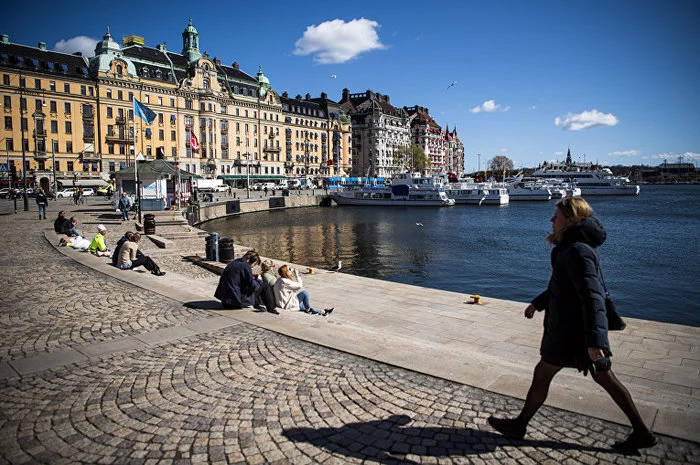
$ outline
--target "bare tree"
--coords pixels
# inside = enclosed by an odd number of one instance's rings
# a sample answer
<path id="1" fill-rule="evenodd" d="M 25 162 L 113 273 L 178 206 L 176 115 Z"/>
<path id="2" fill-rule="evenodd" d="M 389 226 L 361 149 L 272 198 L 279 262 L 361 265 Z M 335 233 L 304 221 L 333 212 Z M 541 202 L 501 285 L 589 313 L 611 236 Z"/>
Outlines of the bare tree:
<path id="1" fill-rule="evenodd" d="M 505 177 L 505 172 L 509 171 L 514 169 L 514 164 L 512 160 L 505 156 L 500 155 L 496 156 L 488 162 L 489 169 L 495 175 L 499 174 L 503 174 Z"/>

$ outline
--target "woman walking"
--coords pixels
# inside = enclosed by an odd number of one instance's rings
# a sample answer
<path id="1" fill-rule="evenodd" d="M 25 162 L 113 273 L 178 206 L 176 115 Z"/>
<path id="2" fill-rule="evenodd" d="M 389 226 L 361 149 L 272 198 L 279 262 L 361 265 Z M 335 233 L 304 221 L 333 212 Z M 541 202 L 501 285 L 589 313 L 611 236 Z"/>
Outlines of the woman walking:
<path id="1" fill-rule="evenodd" d="M 608 338 L 608 323 L 606 315 L 604 286 L 601 281 L 600 266 L 596 248 L 605 241 L 606 233 L 601 223 L 592 214 L 592 209 L 584 199 L 576 197 L 567 197 L 556 203 L 554 215 L 551 219 L 553 231 L 546 240 L 554 246 L 551 256 L 552 272 L 548 288 L 533 300 L 524 311 L 525 318 L 531 319 L 536 311 L 544 310 L 544 330 L 540 351 L 541 359 L 535 368 L 532 382 L 522 410 L 515 419 L 506 419 L 491 417 L 487 420 L 492 427 L 507 437 L 521 439 L 525 436 L 528 423 L 546 400 L 550 384 L 554 376 L 563 368 L 576 368 L 586 375 L 589 370 L 593 378 L 610 396 L 626 415 L 632 426 L 632 433 L 623 441 L 613 444 L 615 448 L 627 451 L 633 451 L 655 445 L 658 441 L 644 423 L 628 391 L 612 372 L 610 359 L 612 355 Z"/>

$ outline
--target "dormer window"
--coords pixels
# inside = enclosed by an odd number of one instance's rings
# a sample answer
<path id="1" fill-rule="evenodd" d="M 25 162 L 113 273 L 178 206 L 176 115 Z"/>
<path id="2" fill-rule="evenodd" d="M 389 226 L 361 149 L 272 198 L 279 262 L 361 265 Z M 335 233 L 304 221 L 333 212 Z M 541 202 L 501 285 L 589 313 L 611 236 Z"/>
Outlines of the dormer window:
<path id="1" fill-rule="evenodd" d="M 159 69 L 155 71 L 155 74 L 156 78 L 161 79 L 162 77 L 162 71 Z"/>
<path id="2" fill-rule="evenodd" d="M 205 89 L 209 89 L 210 87 L 210 80 L 208 78 L 204 78 L 206 79 L 203 79 L 203 88 Z"/>
<path id="3" fill-rule="evenodd" d="M 123 73 L 123 66 L 121 64 L 117 64 L 116 67 L 116 71 L 117 75 L 121 76 Z"/>

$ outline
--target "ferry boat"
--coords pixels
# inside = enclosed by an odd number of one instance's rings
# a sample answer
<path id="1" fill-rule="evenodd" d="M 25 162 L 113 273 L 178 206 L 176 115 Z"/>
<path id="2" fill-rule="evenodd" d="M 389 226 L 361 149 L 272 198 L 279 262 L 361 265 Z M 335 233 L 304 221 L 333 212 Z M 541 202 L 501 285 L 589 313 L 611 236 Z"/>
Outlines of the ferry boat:
<path id="1" fill-rule="evenodd" d="M 629 178 L 622 176 L 614 176 L 611 170 L 607 168 L 597 169 L 599 170 L 583 169 L 567 170 L 542 168 L 535 171 L 531 176 L 541 179 L 555 179 L 564 182 L 568 181 L 573 182 L 581 191 L 581 196 L 612 195 L 639 195 L 640 191 L 640 186 L 630 182 Z"/>
<path id="2" fill-rule="evenodd" d="M 509 200 L 514 201 L 548 201 L 553 198 L 552 190 L 547 186 L 537 182 L 537 180 L 533 178 L 525 178 L 522 176 L 518 176 L 514 178 L 508 179 L 503 183 L 509 194 Z"/>
<path id="3" fill-rule="evenodd" d="M 509 194 L 507 188 L 486 183 L 452 183 L 445 191 L 449 198 L 453 198 L 456 204 L 477 205 L 505 205 L 509 203 Z"/>
<path id="4" fill-rule="evenodd" d="M 331 192 L 330 197 L 339 205 L 384 206 L 408 206 L 431 207 L 453 206 L 456 201 L 447 195 L 440 179 L 432 176 L 421 176 L 406 172 L 391 180 L 391 186 L 376 181 L 358 185 L 346 185 Z"/>

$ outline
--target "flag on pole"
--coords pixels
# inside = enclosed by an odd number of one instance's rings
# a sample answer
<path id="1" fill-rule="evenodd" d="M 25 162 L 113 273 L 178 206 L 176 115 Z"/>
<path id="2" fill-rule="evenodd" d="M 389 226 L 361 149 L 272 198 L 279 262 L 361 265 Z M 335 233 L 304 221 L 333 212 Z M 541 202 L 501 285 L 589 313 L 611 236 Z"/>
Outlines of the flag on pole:
<path id="1" fill-rule="evenodd" d="M 194 133 L 195 132 L 190 132 L 190 146 L 193 151 L 197 151 L 200 150 L 200 144 L 197 139 Z"/>
<path id="2" fill-rule="evenodd" d="M 134 115 L 140 117 L 149 124 L 153 122 L 156 117 L 156 113 L 149 108 L 145 105 L 134 98 L 133 103 L 134 101 Z"/>

